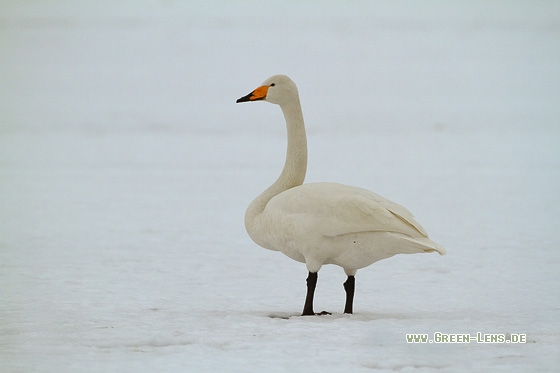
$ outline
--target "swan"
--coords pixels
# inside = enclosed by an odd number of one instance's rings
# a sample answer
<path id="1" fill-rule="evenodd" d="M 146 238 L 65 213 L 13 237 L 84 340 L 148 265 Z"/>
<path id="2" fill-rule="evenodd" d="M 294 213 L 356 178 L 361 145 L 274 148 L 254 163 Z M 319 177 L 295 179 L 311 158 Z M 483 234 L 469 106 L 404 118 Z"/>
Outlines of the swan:
<path id="1" fill-rule="evenodd" d="M 284 167 L 278 179 L 247 206 L 245 217 L 245 227 L 252 240 L 264 248 L 283 253 L 292 259 L 306 264 L 308 272 L 306 296 L 302 316 L 314 315 L 313 300 L 319 271 L 324 264 L 333 264 L 342 267 L 348 277 L 343 286 L 347 295 L 343 313 L 352 314 L 355 285 L 355 275 L 357 270 L 368 266 L 377 261 L 401 254 L 436 252 L 442 255 L 446 253 L 445 248 L 429 239 L 425 230 L 406 208 L 366 189 L 334 183 L 324 182 L 303 184 L 307 167 L 307 142 L 303 116 L 298 91 L 295 83 L 286 75 L 276 75 L 267 79 L 257 88 L 247 95 L 238 99 L 236 103 L 259 101 L 265 101 L 279 105 L 285 118 L 287 129 L 287 154 Z M 324 311 L 319 314 L 330 314 Z"/>

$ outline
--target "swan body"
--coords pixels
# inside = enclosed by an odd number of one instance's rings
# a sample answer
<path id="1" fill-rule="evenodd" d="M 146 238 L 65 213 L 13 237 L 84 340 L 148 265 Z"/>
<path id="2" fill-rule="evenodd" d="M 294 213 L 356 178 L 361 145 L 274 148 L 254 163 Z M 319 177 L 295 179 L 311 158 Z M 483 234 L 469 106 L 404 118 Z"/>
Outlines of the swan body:
<path id="1" fill-rule="evenodd" d="M 335 183 L 310 183 L 288 189 L 272 198 L 261 213 L 247 223 L 247 229 L 252 239 L 261 246 L 268 249 L 282 252 L 293 259 L 306 264 L 310 272 L 317 272 L 323 264 L 335 264 L 343 268 L 347 275 L 354 275 L 358 269 L 363 268 L 377 261 L 401 253 L 444 251 L 444 249 L 427 238 L 426 232 L 407 209 L 368 190 Z"/>
<path id="2" fill-rule="evenodd" d="M 307 143 L 302 111 L 296 84 L 286 75 L 274 75 L 249 94 L 236 101 L 241 102 L 263 100 L 280 105 L 286 120 L 288 136 L 288 145 L 286 161 L 280 177 L 250 204 L 245 215 L 246 230 L 254 242 L 265 248 L 283 253 L 292 259 L 306 264 L 309 274 L 307 281 L 308 289 L 303 315 L 313 315 L 313 298 L 318 271 L 325 264 L 334 264 L 343 268 L 349 279 L 344 285 L 347 295 L 345 313 L 352 313 L 355 276 L 358 269 L 366 267 L 377 261 L 399 254 L 434 252 L 444 255 L 446 251 L 443 247 L 429 239 L 427 233 L 406 208 L 366 189 L 328 182 L 303 184 L 307 165 Z"/>

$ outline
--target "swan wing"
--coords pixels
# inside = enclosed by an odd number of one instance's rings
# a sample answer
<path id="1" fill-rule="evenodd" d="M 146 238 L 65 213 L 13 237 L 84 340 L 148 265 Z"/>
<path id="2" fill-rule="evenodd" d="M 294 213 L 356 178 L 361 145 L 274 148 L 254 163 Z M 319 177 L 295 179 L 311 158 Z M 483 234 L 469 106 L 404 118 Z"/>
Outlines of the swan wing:
<path id="1" fill-rule="evenodd" d="M 290 189 L 274 197 L 267 205 L 267 209 L 275 210 L 290 220 L 292 226 L 315 231 L 319 230 L 323 236 L 337 236 L 351 233 L 370 232 L 393 232 L 415 237 L 427 237 L 426 231 L 406 208 L 368 190 L 335 183 L 309 183 Z"/>

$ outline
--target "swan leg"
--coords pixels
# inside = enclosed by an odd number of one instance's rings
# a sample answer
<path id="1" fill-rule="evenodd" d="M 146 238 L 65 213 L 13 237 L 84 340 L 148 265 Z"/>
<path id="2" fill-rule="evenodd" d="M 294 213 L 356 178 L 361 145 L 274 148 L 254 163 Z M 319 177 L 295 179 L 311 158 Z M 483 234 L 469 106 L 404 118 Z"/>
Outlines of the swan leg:
<path id="1" fill-rule="evenodd" d="M 307 293 L 303 311 L 301 316 L 315 315 L 313 308 L 313 299 L 318 277 L 318 272 L 310 272 L 306 280 L 307 284 Z"/>
<path id="2" fill-rule="evenodd" d="M 351 314 L 353 313 L 353 302 L 355 287 L 355 277 L 350 275 L 349 275 L 347 280 L 343 285 L 346 292 L 346 301 L 344 311 L 344 313 Z"/>
<path id="3" fill-rule="evenodd" d="M 303 311 L 301 316 L 318 315 L 331 315 L 331 313 L 326 311 L 321 312 L 316 314 L 313 310 L 313 299 L 318 277 L 318 272 L 311 272 L 310 270 L 307 280 L 306 279 L 307 285 L 307 293 Z"/>

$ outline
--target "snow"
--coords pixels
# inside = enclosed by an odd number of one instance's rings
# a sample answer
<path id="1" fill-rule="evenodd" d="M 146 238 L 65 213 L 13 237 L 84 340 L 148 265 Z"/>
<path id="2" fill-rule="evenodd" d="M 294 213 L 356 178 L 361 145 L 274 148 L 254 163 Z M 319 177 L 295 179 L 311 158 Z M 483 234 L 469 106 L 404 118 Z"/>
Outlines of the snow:
<path id="1" fill-rule="evenodd" d="M 126 1 L 122 2 L 3 1 L 0 7 L 0 372 L 67 371 L 169 372 L 186 371 L 553 371 L 560 367 L 560 240 L 557 235 L 560 212 L 560 4 L 553 2 L 514 1 L 444 2 L 222 2 Z M 309 135 L 309 181 L 332 181 L 368 188 L 409 208 L 434 240 L 447 248 L 448 255 L 400 255 L 357 271 L 354 315 L 343 315 L 345 274 L 339 267 L 325 266 L 320 272 L 314 308 L 334 312 L 331 316 L 299 317 L 305 296 L 306 266 L 252 244 L 242 225 L 246 205 L 276 178 L 284 162 L 285 130 L 280 109 L 265 103 L 236 105 L 235 101 L 275 73 L 289 74 L 299 86 Z M 527 344 L 407 344 L 406 333 L 525 333 Z"/>

